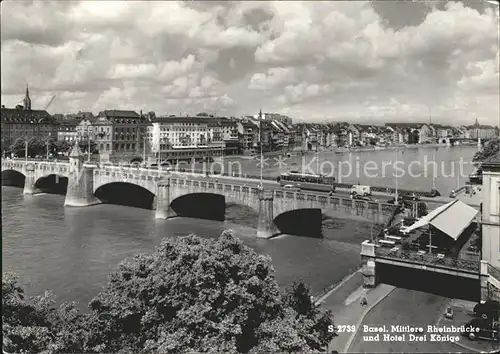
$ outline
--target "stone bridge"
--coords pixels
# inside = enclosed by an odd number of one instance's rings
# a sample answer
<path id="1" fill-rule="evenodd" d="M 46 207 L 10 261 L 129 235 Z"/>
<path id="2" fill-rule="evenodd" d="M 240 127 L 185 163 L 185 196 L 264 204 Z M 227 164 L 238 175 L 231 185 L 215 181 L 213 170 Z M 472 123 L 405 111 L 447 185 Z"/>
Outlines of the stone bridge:
<path id="1" fill-rule="evenodd" d="M 2 160 L 2 171 L 13 170 L 21 173 L 26 177 L 23 194 L 34 194 L 39 192 L 36 183 L 39 179 L 51 175 L 57 175 L 68 178 L 68 184 L 64 206 L 82 207 L 100 203 L 95 194 L 98 189 L 109 184 L 119 182 L 137 185 L 147 190 L 155 196 L 155 218 L 160 219 L 166 219 L 177 216 L 171 207 L 173 200 L 191 194 L 206 193 L 223 195 L 226 202 L 245 205 L 255 210 L 258 215 L 257 237 L 268 238 L 280 233 L 274 222 L 276 216 L 293 210 L 304 209 L 317 209 L 338 211 L 343 214 L 353 215 L 382 224 L 387 221 L 393 213 L 394 205 L 376 202 L 358 201 L 352 200 L 348 197 L 332 196 L 316 193 L 307 193 L 292 191 L 286 191 L 280 188 L 262 190 L 254 187 L 250 187 L 238 182 L 218 182 L 208 178 L 186 174 L 181 176 L 162 171 L 151 169 L 112 166 L 100 167 L 94 164 L 83 162 L 83 157 L 79 151 L 72 151 L 69 163 L 13 160 Z"/>
<path id="2" fill-rule="evenodd" d="M 23 193 L 26 194 L 35 194 L 39 192 L 38 188 L 36 186 L 36 182 L 40 179 L 51 175 L 55 175 L 68 178 L 69 174 L 69 163 L 67 162 L 32 161 L 20 160 L 10 160 L 2 159 L 1 171 L 3 172 L 8 170 L 12 170 L 24 175 L 25 181 Z"/>

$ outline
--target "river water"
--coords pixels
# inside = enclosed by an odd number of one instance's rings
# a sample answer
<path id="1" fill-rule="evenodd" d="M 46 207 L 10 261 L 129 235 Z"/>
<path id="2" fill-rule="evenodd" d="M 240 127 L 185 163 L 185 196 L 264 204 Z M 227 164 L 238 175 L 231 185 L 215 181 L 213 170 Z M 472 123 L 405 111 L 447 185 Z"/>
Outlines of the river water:
<path id="1" fill-rule="evenodd" d="M 467 180 L 467 176 L 474 170 L 471 160 L 477 150 L 477 146 L 464 145 L 450 147 L 444 146 L 436 148 L 432 147 L 416 147 L 403 150 L 384 150 L 349 152 L 338 154 L 330 151 L 321 152 L 317 155 L 313 152 L 308 152 L 303 156 L 299 153 L 292 153 L 292 157 L 285 157 L 271 156 L 264 160 L 263 176 L 276 177 L 281 173 L 291 170 L 297 170 L 312 173 L 319 173 L 336 177 L 339 182 L 376 186 L 393 187 L 398 183 L 398 188 L 428 191 L 435 185 L 436 189 L 443 195 L 447 195 L 459 185 L 464 185 Z M 225 172 L 230 173 L 234 172 L 257 176 L 261 174 L 258 156 L 252 159 L 246 158 L 225 158 L 223 163 Z M 196 164 L 196 169 L 211 169 L 220 170 L 221 162 L 209 165 Z"/>
<path id="2" fill-rule="evenodd" d="M 41 294 L 46 290 L 52 290 L 60 300 L 78 301 L 82 309 L 99 291 L 100 287 L 106 283 L 107 276 L 121 260 L 138 253 L 151 252 L 163 237 L 176 237 L 193 233 L 202 237 L 215 238 L 225 229 L 232 229 L 243 242 L 257 251 L 271 256 L 275 269 L 278 282 L 284 287 L 290 285 L 293 281 L 302 279 L 315 294 L 330 284 L 338 282 L 359 264 L 360 243 L 370 237 L 370 224 L 355 220 L 327 219 L 323 224 L 323 239 L 285 235 L 271 240 L 262 240 L 255 237 L 256 216 L 245 209 L 234 205 L 227 208 L 225 222 L 184 218 L 168 220 L 154 220 L 154 211 L 115 205 L 100 205 L 84 208 L 63 208 L 64 196 L 45 194 L 24 197 L 20 188 L 2 186 L 2 235 L 3 249 L 2 256 L 4 271 L 16 272 L 29 295 Z M 470 160 L 477 148 L 465 147 L 442 148 L 436 151 L 436 161 L 452 162 L 462 157 Z M 380 160 L 388 159 L 395 151 L 377 151 L 369 153 L 355 153 L 343 155 L 345 159 L 367 161 L 376 157 Z M 405 188 L 428 189 L 432 186 L 432 177 L 413 180 L 401 177 L 400 186 Z M 442 193 L 452 189 L 455 178 L 437 177 L 436 186 Z M 401 156 L 405 159 L 424 159 L 427 149 L 406 150 Z M 252 174 L 259 170 L 251 160 L 242 160 L 246 167 Z M 387 185 L 387 178 L 368 178 L 372 185 Z M 275 175 L 285 167 L 266 167 L 266 175 Z M 338 154 L 327 155 L 323 159 L 340 159 Z M 360 183 L 366 182 L 361 175 Z M 299 163 L 301 157 L 294 157 Z"/>

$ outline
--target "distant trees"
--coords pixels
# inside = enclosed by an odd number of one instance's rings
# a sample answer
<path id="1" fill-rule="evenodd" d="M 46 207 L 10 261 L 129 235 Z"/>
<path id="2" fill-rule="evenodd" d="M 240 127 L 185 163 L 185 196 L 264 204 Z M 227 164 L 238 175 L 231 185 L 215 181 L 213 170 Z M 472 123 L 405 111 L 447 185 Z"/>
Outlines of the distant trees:
<path id="1" fill-rule="evenodd" d="M 71 150 L 72 146 L 68 141 L 64 140 L 59 140 L 55 142 L 55 153 L 60 153 L 58 152 L 65 154 L 69 152 Z"/>
<path id="2" fill-rule="evenodd" d="M 35 157 L 41 155 L 45 156 L 48 148 L 49 152 L 52 156 L 56 156 L 59 153 L 66 153 L 70 151 L 72 147 L 72 144 L 64 140 L 57 140 L 50 138 L 43 140 L 34 138 L 30 138 L 27 142 L 28 142 L 28 157 Z M 18 157 L 25 157 L 26 145 L 26 140 L 22 138 L 18 138 L 8 147 L 7 151 L 9 154 L 12 153 Z M 85 148 L 82 147 L 84 143 L 80 143 L 83 151 L 86 151 L 88 147 L 88 143 L 85 144 Z M 91 148 L 96 152 L 96 144 L 91 142 Z"/>
<path id="3" fill-rule="evenodd" d="M 96 142 L 92 140 L 90 140 L 90 142 L 87 140 L 79 140 L 79 147 L 82 152 L 87 153 L 89 149 L 89 144 L 90 146 L 91 155 L 92 154 L 96 154 L 99 152 L 97 146 Z"/>
<path id="4" fill-rule="evenodd" d="M 26 142 L 28 147 L 27 151 L 28 157 L 34 157 L 43 153 L 46 149 L 46 144 L 42 140 L 34 138 L 30 138 L 26 141 L 26 140 L 22 138 L 17 138 L 9 147 L 8 152 L 13 154 L 18 157 L 25 157 L 26 153 Z"/>
<path id="5" fill-rule="evenodd" d="M 308 288 L 303 283 L 295 283 L 283 296 L 276 281 L 270 258 L 257 253 L 245 245 L 230 232 L 224 232 L 217 241 L 190 236 L 164 240 L 152 255 L 139 255 L 130 260 L 122 262 L 111 275 L 105 289 L 90 302 L 90 314 L 81 314 L 70 304 L 54 310 L 49 297 L 24 299 L 22 290 L 12 278 L 4 277 L 2 282 L 3 318 L 3 332 L 7 351 L 47 352 L 94 352 L 146 353 L 229 352 L 251 353 L 274 352 L 323 352 L 335 334 L 327 329 L 334 324 L 331 313 L 321 311 L 312 303 Z"/>

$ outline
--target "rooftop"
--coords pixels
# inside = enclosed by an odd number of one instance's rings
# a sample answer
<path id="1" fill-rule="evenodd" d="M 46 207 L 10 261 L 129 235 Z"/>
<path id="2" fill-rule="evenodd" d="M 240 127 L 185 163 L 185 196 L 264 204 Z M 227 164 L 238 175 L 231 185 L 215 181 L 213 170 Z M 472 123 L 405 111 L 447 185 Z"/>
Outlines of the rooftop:
<path id="1" fill-rule="evenodd" d="M 108 118 L 128 118 L 137 119 L 142 117 L 135 111 L 124 110 L 106 110 L 99 112 L 99 116 L 105 116 Z"/>
<path id="2" fill-rule="evenodd" d="M 58 122 L 45 110 L 30 110 L 10 108 L 1 108 L 0 118 L 3 122 L 14 123 L 50 123 L 57 124 Z"/>

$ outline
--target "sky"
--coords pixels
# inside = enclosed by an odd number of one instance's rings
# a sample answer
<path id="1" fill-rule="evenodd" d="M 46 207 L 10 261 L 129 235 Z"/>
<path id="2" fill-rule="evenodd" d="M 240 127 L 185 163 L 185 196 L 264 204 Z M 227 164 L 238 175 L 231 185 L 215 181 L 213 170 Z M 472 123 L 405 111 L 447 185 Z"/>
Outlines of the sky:
<path id="1" fill-rule="evenodd" d="M 44 109 L 53 95 L 57 95 L 48 109 L 49 113 L 98 112 L 105 109 L 127 109 L 146 112 L 153 111 L 158 115 L 208 113 L 227 116 L 253 115 L 259 111 L 286 114 L 299 121 L 313 122 L 342 121 L 357 123 L 410 122 L 432 122 L 444 124 L 473 124 L 477 118 L 481 124 L 500 125 L 499 78 L 499 31 L 498 6 L 478 0 L 472 2 L 398 1 L 259 2 L 217 1 L 204 2 L 186 1 L 128 1 L 60 1 L 1 1 L 1 101 L 7 107 L 13 107 L 21 101 L 28 83 L 34 109 Z"/>

